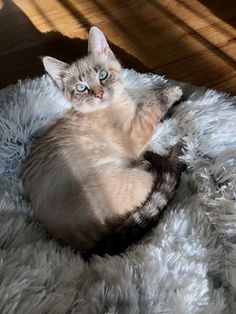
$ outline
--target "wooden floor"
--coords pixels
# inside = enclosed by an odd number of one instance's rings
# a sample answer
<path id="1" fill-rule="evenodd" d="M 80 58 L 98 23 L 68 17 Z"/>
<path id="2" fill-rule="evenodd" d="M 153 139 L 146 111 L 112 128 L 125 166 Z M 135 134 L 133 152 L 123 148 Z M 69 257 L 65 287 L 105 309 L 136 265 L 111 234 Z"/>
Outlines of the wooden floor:
<path id="1" fill-rule="evenodd" d="M 236 95 L 236 0 L 111 0 L 0 0 L 0 88 L 21 79 L 44 73 L 39 56 L 44 55 L 51 55 L 66 61 L 71 60 L 86 53 L 86 38 L 91 24 L 102 28 L 124 66 L 132 68 L 133 67 L 140 71 L 150 71 L 161 74 L 173 79 L 187 81 L 199 85 L 203 85 L 226 91 Z"/>

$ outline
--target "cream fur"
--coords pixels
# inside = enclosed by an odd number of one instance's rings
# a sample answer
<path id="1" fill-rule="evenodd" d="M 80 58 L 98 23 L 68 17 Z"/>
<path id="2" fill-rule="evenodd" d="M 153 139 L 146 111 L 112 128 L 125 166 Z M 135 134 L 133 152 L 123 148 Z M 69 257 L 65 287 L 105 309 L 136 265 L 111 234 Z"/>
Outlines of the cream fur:
<path id="1" fill-rule="evenodd" d="M 37 220 L 55 237 L 65 243 L 69 244 L 83 252 L 90 250 L 96 241 L 109 230 L 111 222 L 117 220 L 141 205 L 148 196 L 153 186 L 154 175 L 139 167 L 130 166 L 132 161 L 139 161 L 143 153 L 149 144 L 159 122 L 170 106 L 181 97 L 182 93 L 179 87 L 168 88 L 162 92 L 153 91 L 153 95 L 148 94 L 148 100 L 143 101 L 142 108 L 138 108 L 135 102 L 127 92 L 124 87 L 120 65 L 110 50 L 103 34 L 98 30 L 93 28 L 90 33 L 89 44 L 90 55 L 69 65 L 49 57 L 44 58 L 44 65 L 70 102 L 73 108 L 66 113 L 64 117 L 46 131 L 33 146 L 26 161 L 23 171 L 23 181 L 26 193 L 30 200 Z M 109 74 L 105 81 L 98 81 L 99 69 L 105 69 Z M 77 87 L 78 83 L 88 87 L 85 92 L 78 92 Z M 99 89 L 104 94 L 102 99 L 95 96 Z"/>

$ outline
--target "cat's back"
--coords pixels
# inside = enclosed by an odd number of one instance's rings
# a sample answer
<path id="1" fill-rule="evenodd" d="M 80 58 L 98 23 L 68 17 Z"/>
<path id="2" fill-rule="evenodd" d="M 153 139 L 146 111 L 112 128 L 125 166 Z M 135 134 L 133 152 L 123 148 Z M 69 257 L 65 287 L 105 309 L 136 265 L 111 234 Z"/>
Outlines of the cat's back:
<path id="1" fill-rule="evenodd" d="M 22 177 L 25 193 L 30 201 L 37 219 L 49 230 L 54 230 L 60 224 L 60 220 L 63 219 L 62 225 L 66 225 L 67 221 L 75 219 L 79 214 L 86 220 L 89 215 L 94 218 L 89 222 L 94 223 L 98 220 L 96 213 L 91 213 L 91 207 L 89 203 L 89 198 L 86 186 L 87 182 L 93 178 L 93 172 L 88 152 L 94 149 L 90 146 L 94 143 L 93 133 L 95 124 L 88 116 L 72 111 L 64 117 L 58 120 L 54 125 L 50 126 L 32 146 L 26 159 L 22 171 Z M 57 217 L 57 224 L 51 222 L 53 217 Z"/>
<path id="2" fill-rule="evenodd" d="M 88 114 L 84 114 L 74 110 L 70 110 L 65 116 L 57 121 L 42 133 L 41 137 L 33 144 L 25 161 L 22 176 L 27 190 L 32 188 L 32 186 L 38 186 L 37 182 L 44 182 L 44 186 L 47 181 L 48 185 L 74 177 L 81 182 L 85 183 L 88 178 L 92 176 L 94 171 L 99 165 L 103 165 L 110 162 L 115 162 L 120 159 L 123 153 L 122 149 L 116 144 L 117 131 L 111 125 L 109 119 L 101 112 Z"/>
<path id="3" fill-rule="evenodd" d="M 22 173 L 23 181 L 27 182 L 35 180 L 40 182 L 42 176 L 47 177 L 55 177 L 59 176 L 63 179 L 62 172 L 67 169 L 73 172 L 79 165 L 80 173 L 81 169 L 85 169 L 85 165 L 81 165 L 87 158 L 86 154 L 87 154 L 86 150 L 92 145 L 93 137 L 93 131 L 94 125 L 89 117 L 73 110 L 70 110 L 65 117 L 61 118 L 42 132 L 40 137 L 32 145 L 25 161 Z"/>

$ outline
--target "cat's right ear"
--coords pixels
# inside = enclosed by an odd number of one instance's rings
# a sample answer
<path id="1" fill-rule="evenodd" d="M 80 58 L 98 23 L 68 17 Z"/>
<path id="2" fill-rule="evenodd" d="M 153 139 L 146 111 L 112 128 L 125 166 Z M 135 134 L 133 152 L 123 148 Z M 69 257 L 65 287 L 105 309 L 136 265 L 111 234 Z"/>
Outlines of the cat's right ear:
<path id="1" fill-rule="evenodd" d="M 91 28 L 89 33 L 88 48 L 88 53 L 92 55 L 97 59 L 100 55 L 104 55 L 115 58 L 114 57 L 114 56 L 103 33 L 103 32 L 98 29 L 98 28 L 94 26 L 94 27 Z"/>
<path id="2" fill-rule="evenodd" d="M 63 78 L 65 75 L 66 71 L 68 67 L 68 64 L 51 57 L 45 56 L 47 57 L 43 57 L 42 60 L 44 67 L 48 74 L 50 75 L 60 88 L 64 87 L 63 86 Z"/>

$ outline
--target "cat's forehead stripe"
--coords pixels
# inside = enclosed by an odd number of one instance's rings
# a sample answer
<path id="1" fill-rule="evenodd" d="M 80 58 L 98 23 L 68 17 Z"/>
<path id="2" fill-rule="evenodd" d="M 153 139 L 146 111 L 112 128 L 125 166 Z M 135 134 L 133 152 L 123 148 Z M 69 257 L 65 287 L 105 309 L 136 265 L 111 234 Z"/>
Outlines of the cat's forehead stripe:
<path id="1" fill-rule="evenodd" d="M 99 69 L 98 65 L 95 65 L 93 61 L 89 58 L 84 58 L 81 60 L 79 60 L 73 63 L 71 67 L 72 73 L 73 71 L 74 76 L 78 78 L 78 80 L 82 81 L 88 79 L 88 77 L 94 76 L 94 74 L 96 74 L 98 67 Z"/>

